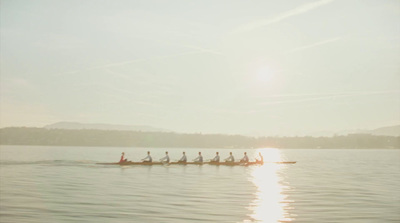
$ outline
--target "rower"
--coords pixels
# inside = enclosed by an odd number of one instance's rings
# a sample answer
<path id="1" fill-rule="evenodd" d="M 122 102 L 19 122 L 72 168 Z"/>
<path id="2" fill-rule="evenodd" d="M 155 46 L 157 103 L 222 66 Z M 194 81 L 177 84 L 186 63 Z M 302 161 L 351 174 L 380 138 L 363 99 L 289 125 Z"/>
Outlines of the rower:
<path id="1" fill-rule="evenodd" d="M 213 162 L 218 163 L 220 160 L 219 152 L 216 152 L 216 156 L 209 162 Z"/>
<path id="2" fill-rule="evenodd" d="M 234 162 L 234 158 L 232 154 L 232 152 L 230 152 L 230 156 L 224 160 L 227 162 Z"/>
<path id="3" fill-rule="evenodd" d="M 159 160 L 162 162 L 165 161 L 167 163 L 169 163 L 170 159 L 167 150 L 166 152 L 166 156 Z"/>
<path id="4" fill-rule="evenodd" d="M 244 156 L 240 161 L 240 162 L 244 162 L 245 163 L 249 162 L 249 159 L 246 152 L 244 152 Z"/>
<path id="5" fill-rule="evenodd" d="M 181 158 L 178 162 L 181 163 L 186 163 L 187 162 L 187 158 L 185 154 L 185 152 L 183 152 L 183 156 Z"/>
<path id="6" fill-rule="evenodd" d="M 259 151 L 259 155 L 260 159 L 256 159 L 256 162 L 259 163 L 263 164 L 263 157 Z"/>
<path id="7" fill-rule="evenodd" d="M 152 162 L 152 157 L 150 155 L 150 151 L 148 151 L 147 154 L 148 154 L 147 157 L 146 157 L 143 159 L 141 160 L 144 162 Z"/>
<path id="8" fill-rule="evenodd" d="M 127 162 L 127 159 L 124 158 L 125 153 L 123 151 L 121 157 L 121 158 L 119 162 L 119 163 L 126 162 Z"/>
<path id="9" fill-rule="evenodd" d="M 201 152 L 199 152 L 199 156 L 195 159 L 192 161 L 202 163 L 203 162 L 203 158 L 201 154 Z"/>

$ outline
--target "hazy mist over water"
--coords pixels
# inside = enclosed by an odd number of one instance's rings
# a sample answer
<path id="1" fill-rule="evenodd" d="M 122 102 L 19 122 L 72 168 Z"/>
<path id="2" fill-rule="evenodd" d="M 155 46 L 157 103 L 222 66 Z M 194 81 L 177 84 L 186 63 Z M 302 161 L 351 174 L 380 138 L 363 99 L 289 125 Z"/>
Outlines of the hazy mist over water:
<path id="1" fill-rule="evenodd" d="M 294 150 L 262 149 L 245 149 L 232 151 L 236 158 L 241 158 L 245 150 L 252 161 L 259 151 L 264 155 L 265 161 L 282 161 L 297 160 L 296 164 L 287 165 L 267 163 L 262 166 L 172 166 L 113 166 L 95 165 L 96 162 L 118 161 L 121 150 L 117 148 L 42 147 L 0 146 L 0 222 L 7 222 L 171 222 L 342 222 L 400 222 L 400 180 L 400 150 L 321 150 L 299 149 Z M 196 157 L 197 151 L 202 151 L 205 159 L 212 158 L 217 150 L 224 159 L 231 150 L 223 149 L 185 149 L 190 160 Z M 133 148 L 124 148 L 128 159 L 138 161 L 146 155 L 147 149 Z M 168 149 L 172 160 L 179 159 L 183 149 Z M 150 149 L 156 161 L 164 155 L 164 149 Z"/>

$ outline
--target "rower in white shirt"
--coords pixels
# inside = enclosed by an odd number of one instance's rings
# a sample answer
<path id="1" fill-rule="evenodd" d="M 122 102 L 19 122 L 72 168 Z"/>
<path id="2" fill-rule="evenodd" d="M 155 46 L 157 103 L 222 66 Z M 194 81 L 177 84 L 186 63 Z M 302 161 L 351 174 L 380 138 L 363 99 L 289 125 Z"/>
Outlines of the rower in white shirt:
<path id="1" fill-rule="evenodd" d="M 182 163 L 186 163 L 187 162 L 187 158 L 185 154 L 185 152 L 183 152 L 183 156 L 181 158 L 178 162 Z"/>
<path id="2" fill-rule="evenodd" d="M 245 163 L 249 162 L 249 159 L 246 152 L 244 152 L 244 156 L 240 161 L 240 162 L 244 162 Z"/>
<path id="3" fill-rule="evenodd" d="M 203 158 L 201 154 L 201 152 L 199 152 L 199 156 L 195 159 L 192 161 L 202 163 L 203 162 Z"/>
<path id="4" fill-rule="evenodd" d="M 232 154 L 232 152 L 230 152 L 230 156 L 224 160 L 227 162 L 234 162 L 234 158 Z"/>
<path id="5" fill-rule="evenodd" d="M 166 152 L 166 156 L 159 160 L 162 162 L 169 163 L 170 159 L 168 153 L 169 152 Z"/>
<path id="6" fill-rule="evenodd" d="M 141 160 L 144 162 L 152 162 L 152 157 L 150 155 L 150 151 L 148 151 L 147 154 L 148 154 L 147 157 L 146 157 L 143 159 Z"/>
<path id="7" fill-rule="evenodd" d="M 219 152 L 216 152 L 216 156 L 210 161 L 212 162 L 219 162 L 220 160 Z"/>

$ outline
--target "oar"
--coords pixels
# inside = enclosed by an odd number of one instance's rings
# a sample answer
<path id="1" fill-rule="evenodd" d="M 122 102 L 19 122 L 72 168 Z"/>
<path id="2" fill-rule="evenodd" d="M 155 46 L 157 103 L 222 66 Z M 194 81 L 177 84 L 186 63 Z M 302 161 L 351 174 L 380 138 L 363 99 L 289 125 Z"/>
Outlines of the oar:
<path id="1" fill-rule="evenodd" d="M 164 160 L 165 156 L 164 158 L 158 160 L 164 165 L 169 165 L 169 162 L 165 161 Z"/>

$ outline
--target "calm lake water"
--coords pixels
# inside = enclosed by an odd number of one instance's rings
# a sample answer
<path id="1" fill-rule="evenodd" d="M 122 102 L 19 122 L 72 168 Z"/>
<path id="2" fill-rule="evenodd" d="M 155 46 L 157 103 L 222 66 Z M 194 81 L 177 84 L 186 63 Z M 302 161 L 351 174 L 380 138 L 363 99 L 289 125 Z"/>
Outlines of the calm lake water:
<path id="1" fill-rule="evenodd" d="M 267 163 L 262 166 L 173 166 L 114 166 L 96 165 L 97 162 L 119 162 L 120 154 L 123 150 L 129 160 L 138 161 L 146 156 L 146 151 L 151 150 L 154 161 L 162 157 L 166 149 L 122 148 L 99 148 L 24 146 L 0 146 L 0 222 L 154 222 L 342 222 L 400 222 L 400 150 L 386 150 L 382 149 L 354 150 L 334 149 L 324 150 L 302 149 L 240 149 L 232 150 L 236 159 L 241 158 L 246 150 L 251 160 L 260 152 L 264 155 L 264 161 L 297 161 L 297 164 L 279 164 Z M 226 158 L 231 150 L 225 149 L 185 149 L 188 159 L 194 159 L 200 150 L 206 160 L 212 158 L 217 150 L 222 158 Z M 168 149 L 171 159 L 176 160 L 180 158 L 183 149 Z"/>

